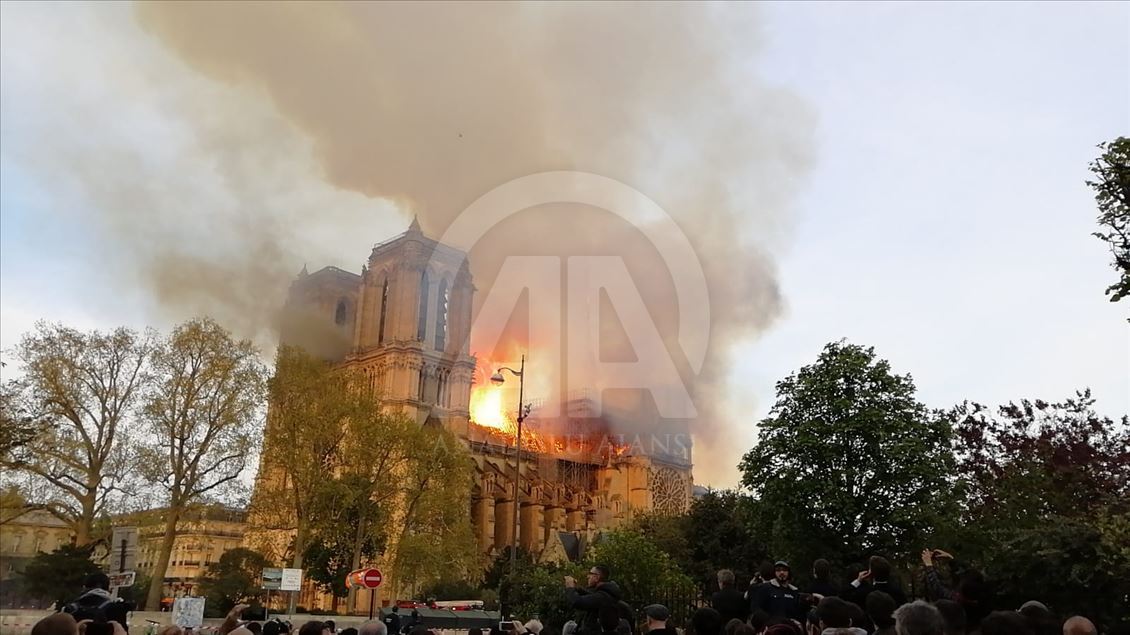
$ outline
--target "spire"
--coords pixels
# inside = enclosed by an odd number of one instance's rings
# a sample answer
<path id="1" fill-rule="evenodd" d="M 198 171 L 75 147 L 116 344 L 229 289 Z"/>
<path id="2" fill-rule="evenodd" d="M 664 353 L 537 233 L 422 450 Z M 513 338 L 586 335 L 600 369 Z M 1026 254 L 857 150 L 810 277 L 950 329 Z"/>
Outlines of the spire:
<path id="1" fill-rule="evenodd" d="M 414 215 L 413 219 L 408 229 L 408 233 L 422 233 L 421 227 L 418 220 L 418 216 Z"/>
<path id="2" fill-rule="evenodd" d="M 302 269 L 299 273 L 299 277 L 305 277 L 309 275 L 309 274 L 306 263 L 305 262 Z"/>

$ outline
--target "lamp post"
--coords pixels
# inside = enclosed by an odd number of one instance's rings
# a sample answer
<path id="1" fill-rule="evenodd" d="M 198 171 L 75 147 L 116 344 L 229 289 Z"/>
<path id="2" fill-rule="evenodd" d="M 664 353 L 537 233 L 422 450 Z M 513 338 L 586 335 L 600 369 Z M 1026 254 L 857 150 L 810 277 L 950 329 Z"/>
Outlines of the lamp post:
<path id="1" fill-rule="evenodd" d="M 520 491 L 521 441 L 523 423 L 528 413 L 530 407 L 523 405 L 524 393 L 524 354 L 521 358 L 520 370 L 516 370 L 506 367 L 499 368 L 490 378 L 491 382 L 497 385 L 503 384 L 505 380 L 502 371 L 507 370 L 519 379 L 519 401 L 517 415 L 516 462 L 514 485 L 514 501 L 511 554 L 510 559 L 511 573 L 512 577 L 516 570 L 516 555 L 518 544 L 518 520 L 520 509 L 519 495 Z"/>

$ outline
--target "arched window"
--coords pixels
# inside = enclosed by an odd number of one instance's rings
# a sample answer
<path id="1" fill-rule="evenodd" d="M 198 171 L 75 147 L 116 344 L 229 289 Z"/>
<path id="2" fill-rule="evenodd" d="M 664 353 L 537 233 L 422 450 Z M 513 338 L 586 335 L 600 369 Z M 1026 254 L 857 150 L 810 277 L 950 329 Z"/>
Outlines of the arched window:
<path id="1" fill-rule="evenodd" d="M 383 284 L 381 299 L 381 306 L 379 318 L 378 340 L 378 344 L 384 343 L 385 335 L 386 316 L 388 299 L 388 281 L 386 280 Z"/>
<path id="2" fill-rule="evenodd" d="M 347 313 L 347 307 L 345 299 L 340 299 L 337 305 L 335 313 L 335 324 L 341 326 L 346 323 Z"/>
<path id="3" fill-rule="evenodd" d="M 436 328 L 435 341 L 435 349 L 441 351 L 445 350 L 448 300 L 448 289 L 446 280 L 442 280 L 438 289 L 437 302 Z"/>
<path id="4" fill-rule="evenodd" d="M 419 304 L 418 317 L 417 340 L 423 342 L 426 337 L 429 283 L 426 269 L 422 274 L 421 279 L 419 293 Z"/>

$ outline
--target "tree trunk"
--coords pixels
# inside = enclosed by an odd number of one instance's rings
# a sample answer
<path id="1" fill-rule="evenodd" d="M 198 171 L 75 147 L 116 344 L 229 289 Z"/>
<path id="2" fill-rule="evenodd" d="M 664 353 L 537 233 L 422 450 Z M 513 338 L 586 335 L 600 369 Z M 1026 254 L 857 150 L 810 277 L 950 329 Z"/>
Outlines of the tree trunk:
<path id="1" fill-rule="evenodd" d="M 355 537 L 352 561 L 351 570 L 356 570 L 360 569 L 361 559 L 361 551 L 365 529 L 365 521 L 363 516 L 359 520 Z M 350 587 L 348 591 L 347 610 L 350 614 L 355 610 L 357 590 L 355 587 Z"/>
<path id="2" fill-rule="evenodd" d="M 306 545 L 308 531 L 307 524 L 299 513 L 299 519 L 297 525 L 295 541 L 295 551 L 292 562 L 292 568 L 298 569 L 302 569 L 304 552 Z M 301 593 L 301 591 L 289 591 L 288 610 L 288 614 L 294 615 L 296 606 L 297 598 L 296 593 Z"/>
<path id="3" fill-rule="evenodd" d="M 74 524 L 75 540 L 75 546 L 82 547 L 88 545 L 92 542 L 93 527 L 95 514 L 94 510 L 95 506 L 94 494 L 87 494 L 79 501 L 81 508 L 80 513 Z"/>
<path id="4" fill-rule="evenodd" d="M 153 570 L 151 579 L 144 607 L 148 610 L 160 610 L 160 603 L 162 598 L 163 584 L 174 544 L 176 535 L 176 526 L 179 519 L 180 511 L 175 505 L 170 505 L 167 514 L 164 536 L 159 553 L 157 562 Z"/>

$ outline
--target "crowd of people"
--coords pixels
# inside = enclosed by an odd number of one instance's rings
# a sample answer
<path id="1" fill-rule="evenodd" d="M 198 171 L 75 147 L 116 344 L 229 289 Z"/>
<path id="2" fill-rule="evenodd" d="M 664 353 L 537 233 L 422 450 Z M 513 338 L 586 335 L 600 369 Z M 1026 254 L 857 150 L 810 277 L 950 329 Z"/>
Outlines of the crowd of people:
<path id="1" fill-rule="evenodd" d="M 867 567 L 841 588 L 832 579 L 830 562 L 821 559 L 813 562 L 811 583 L 802 591 L 794 582 L 790 563 L 780 560 L 754 578 L 744 591 L 737 587 L 734 572 L 725 569 L 717 573 L 718 591 L 711 596 L 709 606 L 695 609 L 685 626 L 686 635 L 1099 635 L 1095 624 L 1085 616 L 1056 616 L 1044 603 L 1033 599 L 1016 608 L 1001 609 L 995 605 L 983 575 L 972 569 L 962 572 L 948 585 L 936 566 L 939 561 L 954 560 L 948 552 L 928 548 L 921 553 L 925 574 L 925 598 L 909 599 L 885 557 L 872 556 Z M 630 612 L 625 613 L 626 604 L 619 586 L 612 580 L 606 567 L 596 566 L 589 571 L 587 587 L 579 589 L 572 578 L 565 578 L 565 598 L 568 605 L 583 614 L 575 629 L 577 635 L 631 635 L 637 632 Z M 668 624 L 669 608 L 653 604 L 641 610 L 642 633 L 660 632 L 655 635 L 679 632 Z M 567 624 L 564 635 L 572 635 Z"/>
<path id="2" fill-rule="evenodd" d="M 867 568 L 842 587 L 833 582 L 830 565 L 825 559 L 813 562 L 810 582 L 803 591 L 795 584 L 789 563 L 781 559 L 755 577 L 744 591 L 738 588 L 734 572 L 725 569 L 717 573 L 718 590 L 709 599 L 709 606 L 696 608 L 681 629 L 670 623 L 672 612 L 662 604 L 648 604 L 637 612 L 629 605 L 607 566 L 592 566 L 582 587 L 573 577 L 564 577 L 564 602 L 577 616 L 561 626 L 561 635 L 1099 635 L 1095 624 L 1085 616 L 1055 616 L 1044 603 L 1033 599 L 1012 610 L 995 606 L 983 576 L 975 570 L 966 570 L 947 585 L 935 563 L 954 559 L 945 550 L 927 549 L 921 554 L 925 575 L 925 598 L 910 599 L 893 573 L 890 562 L 881 556 L 870 557 Z M 101 573 L 88 577 L 83 594 L 34 626 L 31 635 L 127 635 L 126 606 L 108 594 L 109 579 Z M 382 618 L 338 631 L 334 620 L 308 621 L 296 629 L 286 620 L 243 621 L 239 618 L 246 605 L 236 605 L 217 629 L 214 635 L 436 635 L 415 611 L 403 621 L 395 608 Z M 549 635 L 542 623 L 535 618 L 527 621 L 503 620 L 489 629 L 489 635 Z M 201 635 L 175 626 L 166 626 L 156 635 Z M 483 629 L 471 628 L 467 635 L 488 635 Z"/>

